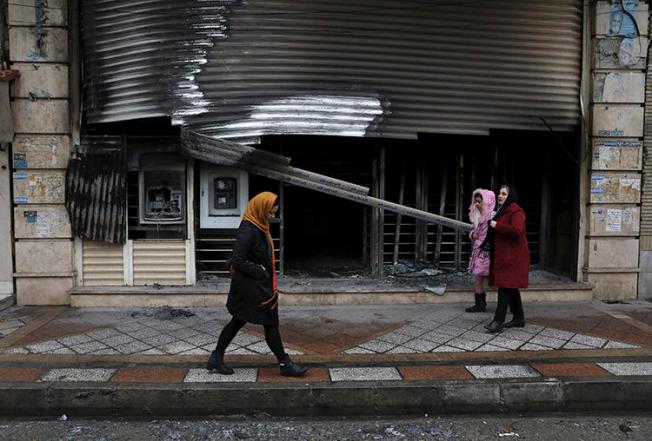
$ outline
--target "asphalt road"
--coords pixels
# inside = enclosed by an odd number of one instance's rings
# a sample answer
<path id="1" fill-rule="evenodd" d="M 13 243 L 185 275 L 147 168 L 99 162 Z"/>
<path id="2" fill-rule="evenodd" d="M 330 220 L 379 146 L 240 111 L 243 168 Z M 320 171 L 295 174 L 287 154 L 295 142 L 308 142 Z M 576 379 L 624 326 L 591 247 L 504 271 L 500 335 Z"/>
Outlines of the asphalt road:
<path id="1" fill-rule="evenodd" d="M 159 419 L 155 420 L 115 419 L 77 419 L 69 416 L 65 420 L 51 419 L 0 419 L 0 439 L 16 441 L 53 441 L 57 440 L 100 441 L 135 440 L 141 441 L 166 440 L 312 440 L 316 441 L 327 440 L 494 440 L 586 441 L 652 440 L 652 414 L 640 415 L 623 415 L 610 415 L 480 416 L 457 416 L 409 418 L 316 419 L 272 418 L 266 415 L 205 419 Z"/>

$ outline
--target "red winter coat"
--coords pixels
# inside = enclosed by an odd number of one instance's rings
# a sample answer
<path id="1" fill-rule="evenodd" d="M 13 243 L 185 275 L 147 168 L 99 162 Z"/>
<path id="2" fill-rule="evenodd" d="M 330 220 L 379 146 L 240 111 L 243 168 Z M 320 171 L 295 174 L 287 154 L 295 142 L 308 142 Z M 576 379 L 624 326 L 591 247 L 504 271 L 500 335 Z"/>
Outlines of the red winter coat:
<path id="1" fill-rule="evenodd" d="M 500 216 L 494 229 L 494 253 L 491 261 L 490 282 L 492 286 L 499 288 L 527 288 L 530 258 L 525 229 L 525 214 L 522 208 L 516 203 L 511 203 Z"/>

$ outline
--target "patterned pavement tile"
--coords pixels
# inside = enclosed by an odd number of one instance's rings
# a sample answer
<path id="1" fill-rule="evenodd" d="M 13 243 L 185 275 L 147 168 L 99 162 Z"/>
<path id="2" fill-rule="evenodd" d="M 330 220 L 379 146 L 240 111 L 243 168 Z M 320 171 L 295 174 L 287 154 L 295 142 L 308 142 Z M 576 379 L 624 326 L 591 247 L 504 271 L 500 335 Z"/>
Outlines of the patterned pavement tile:
<path id="1" fill-rule="evenodd" d="M 356 368 L 329 368 L 331 378 L 333 382 L 344 381 L 372 381 L 401 380 L 401 377 L 397 369 L 392 367 L 360 367 Z"/>
<path id="2" fill-rule="evenodd" d="M 370 350 L 376 353 L 384 353 L 392 349 L 398 345 L 392 343 L 388 343 L 380 340 L 371 340 L 360 345 L 361 348 Z"/>
<path id="3" fill-rule="evenodd" d="M 526 323 L 525 327 L 521 328 L 517 328 L 522 331 L 533 334 L 537 334 L 542 331 L 546 327 L 538 325 L 529 323 Z"/>
<path id="4" fill-rule="evenodd" d="M 28 344 L 25 348 L 33 353 L 43 353 L 48 352 L 54 350 L 63 348 L 64 346 L 59 343 L 55 341 L 47 341 L 45 342 L 37 343 L 29 345 Z"/>
<path id="5" fill-rule="evenodd" d="M 382 340 L 391 343 L 397 344 L 401 344 L 406 342 L 412 339 L 413 337 L 405 334 L 395 333 L 397 332 L 392 332 L 378 337 L 379 340 Z"/>
<path id="6" fill-rule="evenodd" d="M 406 366 L 398 368 L 404 380 L 456 380 L 473 379 L 473 376 L 462 366 Z"/>
<path id="7" fill-rule="evenodd" d="M 111 328 L 102 328 L 104 329 L 100 329 L 87 333 L 86 335 L 95 339 L 103 339 L 111 337 L 118 335 L 121 335 L 121 333 Z"/>
<path id="8" fill-rule="evenodd" d="M 247 346 L 246 350 L 247 349 L 256 353 L 261 354 L 271 354 L 271 350 L 270 349 L 267 345 L 265 341 L 260 341 L 262 342 L 255 343 L 251 345 Z"/>
<path id="9" fill-rule="evenodd" d="M 434 342 L 428 340 L 422 339 L 414 339 L 407 342 L 402 345 L 402 347 L 413 349 L 418 352 L 430 352 L 435 348 L 440 345 L 440 343 Z"/>
<path id="10" fill-rule="evenodd" d="M 155 383 L 182 383 L 188 370 L 183 368 L 124 368 L 118 370 L 112 378 L 111 381 L 116 382 L 132 382 Z"/>
<path id="11" fill-rule="evenodd" d="M 114 349 L 118 350 L 122 354 L 128 355 L 143 352 L 153 348 L 149 345 L 138 341 L 134 341 L 134 342 L 119 346 Z"/>
<path id="12" fill-rule="evenodd" d="M 211 352 L 211 351 L 201 348 L 197 347 L 187 351 L 181 352 L 177 355 L 204 355 L 208 356 Z"/>
<path id="13" fill-rule="evenodd" d="M 507 336 L 503 337 L 502 335 L 497 337 L 490 341 L 491 345 L 503 347 L 511 350 L 515 350 L 522 346 L 523 342 L 519 340 L 507 338 Z"/>
<path id="14" fill-rule="evenodd" d="M 92 354 L 97 355 L 120 355 L 121 353 L 115 349 L 111 348 L 107 348 L 105 349 L 101 349 L 92 353 Z"/>
<path id="15" fill-rule="evenodd" d="M 31 382 L 35 381 L 43 376 L 46 371 L 45 369 L 31 368 L 0 368 L 0 382 Z"/>
<path id="16" fill-rule="evenodd" d="M 0 332 L 0 338 L 2 338 L 7 336 L 20 329 L 20 327 L 15 327 L 17 328 L 9 328 L 1 329 Z"/>
<path id="17" fill-rule="evenodd" d="M 100 368 L 94 369 L 64 368 L 62 369 L 52 369 L 43 377 L 41 381 L 48 382 L 104 382 L 109 381 L 116 369 L 104 369 Z"/>
<path id="18" fill-rule="evenodd" d="M 481 365 L 477 366 L 466 366 L 466 368 L 475 378 L 482 379 L 520 378 L 532 378 L 540 376 L 538 372 L 526 365 Z"/>
<path id="19" fill-rule="evenodd" d="M 108 348 L 109 347 L 98 341 L 91 341 L 91 342 L 73 346 L 71 348 L 75 353 L 82 354 L 88 354 L 100 350 Z"/>
<path id="20" fill-rule="evenodd" d="M 197 330 L 189 328 L 182 328 L 172 332 L 173 335 L 179 339 L 181 339 L 185 340 L 189 338 L 191 338 L 199 333 Z"/>
<path id="21" fill-rule="evenodd" d="M 243 382 L 255 382 L 257 377 L 257 370 L 253 368 L 234 369 L 234 375 L 222 375 L 218 373 L 212 373 L 202 368 L 197 368 L 195 369 L 190 369 L 187 374 L 184 380 L 185 383 L 220 383 Z"/>
<path id="22" fill-rule="evenodd" d="M 29 352 L 28 350 L 22 347 L 13 347 L 1 351 L 0 353 L 7 354 L 28 354 Z"/>
<path id="23" fill-rule="evenodd" d="M 521 351 L 549 351 L 553 350 L 552 348 L 544 346 L 542 346 L 532 343 L 526 343 L 518 349 Z"/>
<path id="24" fill-rule="evenodd" d="M 226 354 L 241 355 L 257 355 L 260 353 L 254 352 L 245 348 L 237 347 L 232 348 L 234 349 L 227 349 Z"/>
<path id="25" fill-rule="evenodd" d="M 159 349 L 165 353 L 174 355 L 179 353 L 187 351 L 195 348 L 195 346 L 185 342 L 181 341 L 178 341 L 170 343 L 161 346 Z"/>
<path id="26" fill-rule="evenodd" d="M 16 319 L 11 319 L 13 320 L 0 321 L 0 330 L 12 329 L 13 330 L 17 329 L 23 326 L 25 324 L 21 321 Z"/>
<path id="27" fill-rule="evenodd" d="M 345 354 L 374 354 L 374 352 L 370 350 L 361 348 L 362 347 L 353 347 L 355 348 L 351 348 L 344 351 Z"/>
<path id="28" fill-rule="evenodd" d="M 446 324 L 437 328 L 433 331 L 443 334 L 448 335 L 452 337 L 456 337 L 462 334 L 468 330 L 466 329 L 460 328 L 456 326 L 453 326 Z"/>
<path id="29" fill-rule="evenodd" d="M 574 342 L 598 348 L 602 347 L 607 341 L 606 339 L 585 335 L 577 334 L 570 340 Z"/>
<path id="30" fill-rule="evenodd" d="M 241 346 L 245 346 L 256 343 L 263 342 L 264 338 L 259 337 L 248 334 L 244 332 L 239 332 L 232 341 L 233 343 Z"/>
<path id="31" fill-rule="evenodd" d="M 217 342 L 217 338 L 211 335 L 207 334 L 197 334 L 190 337 L 180 339 L 197 346 L 202 346 L 209 343 L 213 343 L 213 347 Z"/>
<path id="32" fill-rule="evenodd" d="M 142 339 L 158 335 L 161 333 L 159 331 L 148 327 L 144 327 L 144 328 L 134 331 L 127 332 L 127 334 L 134 338 L 138 339 Z"/>
<path id="33" fill-rule="evenodd" d="M 157 349 L 154 348 L 139 352 L 139 355 L 162 355 L 165 353 Z"/>
<path id="34" fill-rule="evenodd" d="M 514 340 L 518 340 L 524 342 L 526 342 L 533 338 L 533 334 L 521 331 L 517 329 L 513 328 L 509 328 L 504 331 L 501 335 L 502 337 Z"/>
<path id="35" fill-rule="evenodd" d="M 122 334 L 124 335 L 118 335 L 104 339 L 102 339 L 102 343 L 109 346 L 114 347 L 115 347 L 135 341 L 134 337 L 129 336 Z"/>
<path id="36" fill-rule="evenodd" d="M 415 327 L 411 326 L 406 326 L 395 330 L 394 332 L 401 334 L 407 335 L 412 337 L 416 337 L 422 335 L 426 331 L 422 328 Z"/>
<path id="37" fill-rule="evenodd" d="M 504 348 L 499 346 L 495 346 L 490 344 L 486 344 L 475 350 L 477 351 L 475 352 L 499 352 L 510 351 L 510 349 Z"/>
<path id="38" fill-rule="evenodd" d="M 570 341 L 563 346 L 563 349 L 571 350 L 582 349 L 595 349 L 594 347 L 577 343 Z"/>
<path id="39" fill-rule="evenodd" d="M 528 341 L 529 343 L 538 345 L 548 347 L 555 349 L 561 348 L 566 342 L 566 340 L 561 340 L 556 338 L 548 337 L 538 334 Z"/>
<path id="40" fill-rule="evenodd" d="M 447 344 L 449 346 L 456 347 L 462 349 L 466 351 L 473 351 L 484 344 L 481 342 L 474 341 L 463 338 L 457 338 L 449 341 Z"/>
<path id="41" fill-rule="evenodd" d="M 319 382 L 329 382 L 329 376 L 328 369 L 324 368 L 310 368 L 306 375 L 299 377 L 289 377 L 281 376 L 278 368 L 274 367 L 275 368 L 260 368 L 258 371 L 258 382 L 300 382 L 304 383 Z"/>
<path id="42" fill-rule="evenodd" d="M 440 352 L 465 352 L 463 351 L 465 350 L 454 347 L 445 345 L 442 345 L 432 350 L 431 352 L 435 353 Z"/>
<path id="43" fill-rule="evenodd" d="M 139 339 L 143 342 L 151 346 L 160 346 L 176 341 L 176 340 L 173 336 L 165 334 L 159 334 L 146 337 Z"/>
<path id="44" fill-rule="evenodd" d="M 435 330 L 436 331 L 431 331 L 419 337 L 420 339 L 424 339 L 437 343 L 442 344 L 456 337 L 449 335 L 440 333 Z"/>
<path id="45" fill-rule="evenodd" d="M 614 341 L 610 341 L 602 348 L 607 349 L 626 349 L 639 348 L 640 346 L 630 344 L 621 342 Z"/>
<path id="46" fill-rule="evenodd" d="M 415 353 L 419 352 L 417 350 L 401 346 L 398 346 L 389 351 L 387 351 L 387 354 L 406 354 Z"/>
<path id="47" fill-rule="evenodd" d="M 91 337 L 81 334 L 83 335 L 77 335 L 69 336 L 57 339 L 58 342 L 64 345 L 69 347 L 80 344 L 87 343 L 93 341 Z"/>
<path id="48" fill-rule="evenodd" d="M 473 331 L 469 331 L 457 337 L 460 338 L 466 339 L 468 340 L 482 343 L 486 343 L 493 339 L 494 335 L 489 334 L 481 332 Z"/>
<path id="49" fill-rule="evenodd" d="M 596 364 L 611 373 L 618 376 L 625 376 L 652 375 L 652 362 L 625 362 L 621 363 L 598 363 Z"/>
<path id="50" fill-rule="evenodd" d="M 538 334 L 541 336 L 551 337 L 563 340 L 568 340 L 572 338 L 575 334 L 575 333 L 552 328 L 545 328 Z"/>
<path id="51" fill-rule="evenodd" d="M 67 348 L 63 347 L 65 348 L 62 348 L 46 352 L 46 354 L 54 354 L 58 355 L 71 354 L 77 354 L 71 349 Z"/>
<path id="52" fill-rule="evenodd" d="M 585 377 L 608 376 L 609 374 L 603 369 L 592 363 L 536 363 L 531 366 L 543 375 L 549 377 Z"/>

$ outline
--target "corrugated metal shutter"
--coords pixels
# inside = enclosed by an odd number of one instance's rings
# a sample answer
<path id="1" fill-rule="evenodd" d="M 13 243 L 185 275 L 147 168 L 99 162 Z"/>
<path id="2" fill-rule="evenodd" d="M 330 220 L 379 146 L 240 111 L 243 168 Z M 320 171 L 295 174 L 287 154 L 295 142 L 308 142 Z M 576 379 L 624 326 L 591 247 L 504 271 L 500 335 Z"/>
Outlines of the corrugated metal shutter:
<path id="1" fill-rule="evenodd" d="M 153 284 L 168 285 L 186 285 L 186 244 L 184 240 L 161 240 L 159 241 L 139 240 L 133 242 L 133 285 L 149 285 Z"/>
<path id="2" fill-rule="evenodd" d="M 82 250 L 82 264 L 83 286 L 116 286 L 124 285 L 123 246 L 119 245 L 102 242 L 84 240 Z"/>
<path id="3" fill-rule="evenodd" d="M 578 0 L 485 0 L 436 2 L 427 0 L 250 0 L 246 2 L 222 1 L 219 9 L 209 0 L 206 9 L 185 13 L 186 2 L 151 1 L 137 8 L 125 0 L 87 0 L 87 14 L 94 13 L 94 18 L 85 18 L 84 40 L 93 53 L 86 63 L 88 121 L 97 122 L 130 119 L 143 115 L 149 105 L 170 113 L 175 124 L 184 124 L 213 136 L 253 143 L 264 134 L 310 134 L 415 138 L 418 132 L 485 133 L 489 128 L 546 130 L 542 117 L 556 130 L 569 130 L 579 122 L 579 90 L 581 65 L 582 3 Z M 197 54 L 186 62 L 196 68 L 185 90 L 172 80 L 176 72 L 181 79 L 188 69 L 171 69 L 164 82 L 159 74 L 165 68 L 151 63 L 150 53 L 156 53 L 157 59 L 178 61 L 193 48 Z M 192 40 L 193 34 L 168 25 L 173 14 L 183 14 L 214 45 L 208 48 L 206 38 Z M 156 104 L 165 95 L 172 105 Z M 155 36 L 157 52 L 150 50 Z"/>
<path id="4" fill-rule="evenodd" d="M 650 74 L 652 67 L 652 45 L 650 45 L 648 51 L 648 61 L 646 83 L 645 113 L 643 166 L 643 170 L 641 194 L 641 202 L 640 241 L 640 249 L 643 251 L 652 251 L 652 75 Z"/>

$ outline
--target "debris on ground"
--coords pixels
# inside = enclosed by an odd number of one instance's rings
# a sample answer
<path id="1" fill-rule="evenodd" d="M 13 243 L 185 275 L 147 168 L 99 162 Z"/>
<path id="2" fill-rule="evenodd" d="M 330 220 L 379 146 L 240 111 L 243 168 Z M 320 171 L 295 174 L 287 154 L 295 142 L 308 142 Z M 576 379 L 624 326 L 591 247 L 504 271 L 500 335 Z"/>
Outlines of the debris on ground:
<path id="1" fill-rule="evenodd" d="M 197 314 L 185 309 L 173 308 L 169 306 L 162 307 L 138 311 L 133 312 L 129 315 L 132 317 L 151 317 L 155 318 L 159 320 L 167 320 L 175 318 L 186 317 L 192 317 Z"/>

